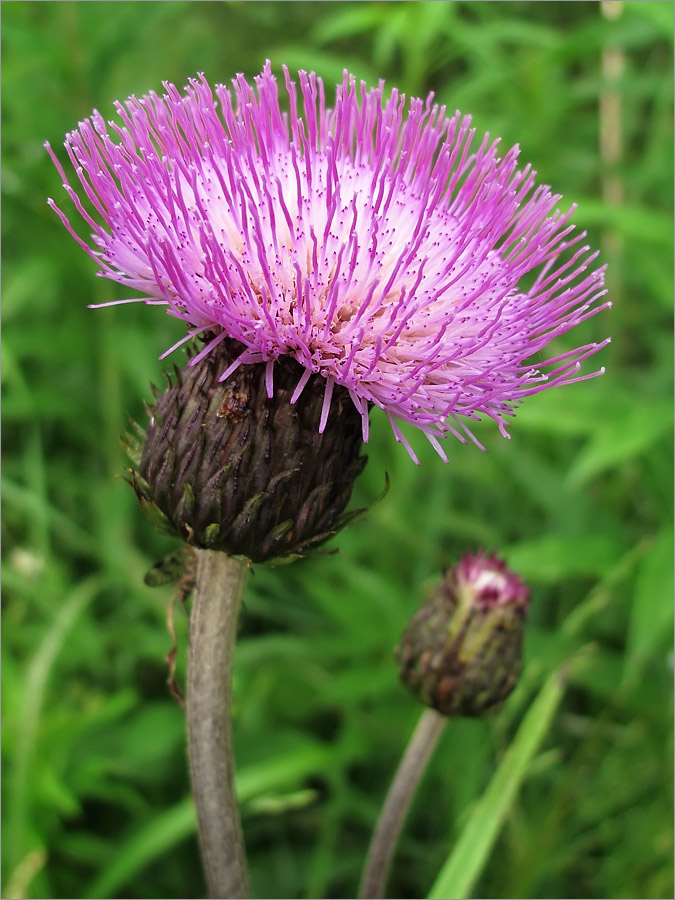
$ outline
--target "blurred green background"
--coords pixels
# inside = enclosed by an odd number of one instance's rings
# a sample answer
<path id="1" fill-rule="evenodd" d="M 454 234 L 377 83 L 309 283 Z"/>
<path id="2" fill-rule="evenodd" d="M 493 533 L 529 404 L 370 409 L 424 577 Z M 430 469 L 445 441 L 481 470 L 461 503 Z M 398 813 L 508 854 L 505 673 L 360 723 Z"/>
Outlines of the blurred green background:
<path id="1" fill-rule="evenodd" d="M 472 113 L 478 128 L 519 144 L 544 181 L 580 205 L 575 220 L 610 265 L 609 286 L 614 306 L 569 340 L 614 338 L 602 355 L 606 376 L 531 398 L 519 409 L 507 442 L 489 425 L 477 429 L 489 452 L 450 443 L 447 467 L 418 439 L 419 469 L 393 439 L 383 416 L 373 415 L 370 462 L 353 499 L 359 506 L 376 498 L 389 472 L 392 486 L 388 497 L 332 544 L 342 552 L 275 571 L 257 567 L 249 584 L 235 669 L 235 738 L 244 825 L 257 897 L 354 897 L 367 841 L 390 777 L 420 711 L 398 682 L 391 655 L 404 624 L 441 570 L 468 548 L 497 548 L 533 589 L 523 681 L 498 716 L 449 723 L 413 808 L 394 867 L 389 896 L 424 897 L 479 800 L 537 690 L 552 671 L 564 667 L 566 692 L 471 892 L 481 897 L 672 897 L 672 224 L 672 2 L 511 2 L 3 2 L 3 600 L 3 897 L 199 897 L 204 895 L 187 780 L 182 711 L 168 693 L 164 657 L 171 643 L 165 622 L 171 587 L 150 590 L 142 583 L 145 570 L 175 545 L 153 533 L 120 475 L 125 464 L 118 440 L 129 413 L 142 420 L 149 382 L 160 378 L 159 354 L 182 335 L 180 323 L 142 305 L 92 311 L 86 305 L 126 295 L 101 278 L 46 205 L 47 195 L 69 204 L 42 145 L 46 139 L 60 152 L 63 135 L 95 107 L 110 117 L 112 102 L 204 71 L 212 82 L 258 73 L 264 60 L 317 70 L 330 86 L 346 67 L 371 83 L 383 76 L 409 94 L 435 93 L 450 108 Z M 178 612 L 179 678 L 184 676 L 186 621 Z"/>

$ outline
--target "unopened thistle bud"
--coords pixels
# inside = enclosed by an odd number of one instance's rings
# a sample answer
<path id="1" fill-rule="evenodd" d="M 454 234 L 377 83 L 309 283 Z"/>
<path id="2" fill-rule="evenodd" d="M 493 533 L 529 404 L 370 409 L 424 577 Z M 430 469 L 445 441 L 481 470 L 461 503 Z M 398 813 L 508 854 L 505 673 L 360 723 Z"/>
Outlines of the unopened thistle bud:
<path id="1" fill-rule="evenodd" d="M 148 408 L 149 420 L 146 430 L 137 428 L 137 438 L 127 448 L 137 467 L 130 478 L 145 512 L 158 529 L 179 536 L 194 546 L 244 556 L 255 562 L 285 561 L 296 557 L 334 534 L 350 516 L 342 515 L 357 477 L 367 461 L 360 453 L 362 445 L 362 418 L 341 388 L 335 389 L 327 409 L 324 379 L 308 379 L 300 396 L 292 397 L 303 369 L 291 358 L 276 362 L 272 384 L 265 364 L 241 366 L 223 381 L 218 379 L 242 350 L 234 341 L 221 341 L 217 351 L 175 373 L 164 392 L 155 391 L 155 404 Z"/>
<path id="2" fill-rule="evenodd" d="M 443 580 L 410 621 L 396 650 L 396 656 L 402 680 L 421 701 L 445 715 L 479 716 L 505 699 L 515 686 L 520 672 L 524 626 L 529 604 L 529 589 L 493 554 L 480 553 L 465 555 L 457 566 L 445 572 Z"/>

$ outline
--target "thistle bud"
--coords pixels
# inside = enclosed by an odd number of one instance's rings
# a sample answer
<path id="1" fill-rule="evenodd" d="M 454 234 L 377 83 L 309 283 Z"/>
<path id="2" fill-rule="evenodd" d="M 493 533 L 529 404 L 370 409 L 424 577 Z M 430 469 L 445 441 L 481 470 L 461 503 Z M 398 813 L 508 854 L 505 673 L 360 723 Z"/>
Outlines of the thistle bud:
<path id="1" fill-rule="evenodd" d="M 137 428 L 137 438 L 126 447 L 138 470 L 131 472 L 131 482 L 146 514 L 159 530 L 179 536 L 193 546 L 244 556 L 255 562 L 288 561 L 333 535 L 351 516 L 342 515 L 355 481 L 367 459 L 359 454 L 362 446 L 362 414 L 356 410 L 346 390 L 335 386 L 326 416 L 325 379 L 314 376 L 305 379 L 300 397 L 296 389 L 304 371 L 292 358 L 276 360 L 272 385 L 266 363 L 242 365 L 222 382 L 219 377 L 241 353 L 241 347 L 233 340 L 226 340 L 203 360 L 176 371 L 163 393 L 155 389 L 155 404 L 147 408 L 149 420 L 146 430 Z"/>
<path id="2" fill-rule="evenodd" d="M 529 605 L 529 589 L 493 554 L 480 553 L 465 555 L 457 566 L 444 573 L 443 580 L 410 621 L 396 650 L 396 656 L 402 680 L 421 701 L 445 715 L 455 714 L 476 717 L 502 702 L 514 688 L 520 673 L 524 625 Z"/>

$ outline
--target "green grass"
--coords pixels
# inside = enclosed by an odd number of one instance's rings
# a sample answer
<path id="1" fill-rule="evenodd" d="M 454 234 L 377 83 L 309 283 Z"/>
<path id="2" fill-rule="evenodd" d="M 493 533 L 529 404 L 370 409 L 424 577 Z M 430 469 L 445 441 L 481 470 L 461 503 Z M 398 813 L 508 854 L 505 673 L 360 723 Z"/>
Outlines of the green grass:
<path id="1" fill-rule="evenodd" d="M 604 377 L 531 398 L 517 412 L 509 442 L 488 425 L 477 430 L 489 453 L 455 443 L 446 467 L 417 439 L 420 467 L 414 467 L 381 418 L 373 415 L 369 465 L 357 486 L 355 505 L 373 501 L 391 475 L 389 495 L 339 538 L 340 554 L 272 570 L 257 567 L 249 585 L 235 667 L 235 745 L 254 893 L 266 897 L 353 897 L 373 821 L 419 711 L 397 680 L 391 649 L 433 579 L 467 547 L 497 548 L 533 589 L 522 682 L 499 714 L 483 721 L 457 720 L 448 725 L 410 815 L 390 883 L 391 897 L 426 897 L 453 847 L 471 846 L 467 864 L 448 868 L 462 897 L 672 897 L 672 76 L 672 2 L 626 2 L 616 20 L 602 17 L 599 3 L 556 3 L 15 2 L 3 4 L 3 680 L 3 897 L 198 897 L 204 895 L 187 780 L 182 713 L 167 691 L 164 657 L 171 643 L 164 619 L 172 590 L 145 588 L 142 575 L 175 545 L 151 532 L 120 474 L 125 464 L 118 442 L 128 413 L 142 421 L 142 403 L 161 368 L 156 357 L 182 334 L 179 324 L 149 307 L 88 311 L 87 304 L 124 295 L 101 279 L 46 206 L 46 196 L 65 197 L 42 142 L 60 147 L 64 134 L 95 107 L 108 117 L 114 100 L 204 71 L 213 82 L 259 71 L 264 60 L 317 70 L 329 84 L 347 67 L 371 83 L 381 76 L 412 95 L 434 90 L 440 102 L 473 114 L 477 126 L 520 146 L 543 180 L 580 206 L 575 219 L 607 260 L 613 309 L 588 323 L 578 342 L 613 335 L 603 355 Z M 623 159 L 609 167 L 598 151 L 600 98 L 613 90 L 619 99 Z M 179 677 L 184 677 L 187 622 L 178 614 Z M 614 84 L 601 74 L 608 53 L 619 57 L 622 73 Z M 612 176 L 624 194 L 618 203 L 604 200 Z M 562 696 L 543 693 L 564 672 Z"/>

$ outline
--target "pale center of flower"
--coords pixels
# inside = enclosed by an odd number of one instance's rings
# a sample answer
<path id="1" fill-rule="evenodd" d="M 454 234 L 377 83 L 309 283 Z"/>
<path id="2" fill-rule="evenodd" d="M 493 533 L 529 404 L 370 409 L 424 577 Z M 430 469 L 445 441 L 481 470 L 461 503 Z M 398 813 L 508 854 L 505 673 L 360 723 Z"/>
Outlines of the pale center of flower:
<path id="1" fill-rule="evenodd" d="M 241 260 L 253 285 L 264 294 L 268 279 L 264 270 L 268 266 L 275 285 L 283 291 L 288 314 L 303 288 L 298 283 L 298 272 L 311 282 L 314 303 L 312 311 L 315 324 L 320 325 L 323 304 L 331 288 L 339 293 L 339 304 L 332 304 L 333 334 L 356 314 L 364 299 L 363 287 L 376 277 L 384 288 L 405 250 L 414 225 L 422 212 L 420 201 L 399 183 L 395 186 L 393 198 L 385 206 L 386 196 L 377 196 L 373 188 L 373 172 L 369 166 L 357 166 L 348 159 L 340 159 L 335 172 L 329 171 L 330 164 L 325 154 L 318 154 L 311 160 L 311 176 L 303 160 L 288 152 L 275 156 L 267 169 L 246 178 L 246 187 L 241 186 L 239 202 L 233 204 L 224 194 L 215 175 L 210 177 L 206 167 L 200 183 L 200 198 L 209 216 L 214 234 Z M 417 273 L 415 266 L 404 267 L 381 300 L 384 308 L 398 300 L 404 285 L 412 286 Z"/>
<path id="2" fill-rule="evenodd" d="M 473 586 L 478 593 L 489 593 L 498 596 L 506 591 L 508 587 L 508 578 L 502 573 L 492 569 L 484 569 L 475 576 L 473 582 Z"/>
<path id="3" fill-rule="evenodd" d="M 392 366 L 414 366 L 419 359 L 420 342 L 433 341 L 465 294 L 487 278 L 497 263 L 497 253 L 485 254 L 483 261 L 472 258 L 473 242 L 465 240 L 458 252 L 458 221 L 440 205 L 416 195 L 410 185 L 398 175 L 373 171 L 372 165 L 359 165 L 344 156 L 333 163 L 326 152 L 313 155 L 309 163 L 292 151 L 283 151 L 258 169 L 219 170 L 204 163 L 197 180 L 197 199 L 185 183 L 182 192 L 209 221 L 209 229 L 224 252 L 228 269 L 236 267 L 254 304 L 246 303 L 246 317 L 266 329 L 272 316 L 279 350 L 297 355 L 302 344 L 302 361 L 340 379 L 343 360 L 349 359 L 352 373 L 367 372 L 375 351 L 391 342 L 387 355 Z M 468 320 L 457 330 L 467 340 L 482 323 Z M 204 289 L 214 286 L 204 272 Z"/>
<path id="4" fill-rule="evenodd" d="M 357 315 L 361 321 L 363 346 L 387 339 L 401 319 L 387 314 L 403 298 L 409 307 L 414 286 L 419 306 L 434 289 L 444 262 L 442 250 L 451 244 L 457 222 L 443 210 L 429 210 L 401 178 L 374 173 L 371 165 L 358 165 L 346 157 L 332 163 L 325 152 L 314 155 L 309 166 L 296 154 L 287 150 L 272 157 L 267 166 L 235 168 L 222 159 L 202 160 L 190 180 L 182 169 L 172 167 L 171 197 L 137 198 L 135 210 L 147 234 L 155 235 L 158 246 L 170 246 L 184 283 L 190 283 L 190 293 L 216 312 L 227 304 L 241 301 L 247 320 L 266 324 L 265 312 L 273 314 L 279 338 L 289 328 L 288 340 L 309 321 L 313 345 L 327 344 L 325 352 L 334 359 L 347 353 L 354 337 L 348 326 Z M 164 266 L 151 270 L 135 242 L 113 237 L 111 250 L 119 266 L 142 277 L 159 277 Z M 175 293 L 177 301 L 186 293 L 167 270 L 162 281 L 168 293 Z M 420 320 L 414 326 L 417 337 L 431 327 Z M 222 277 L 210 263 L 220 260 Z M 237 291 L 232 282 L 239 280 L 244 291 Z"/>

